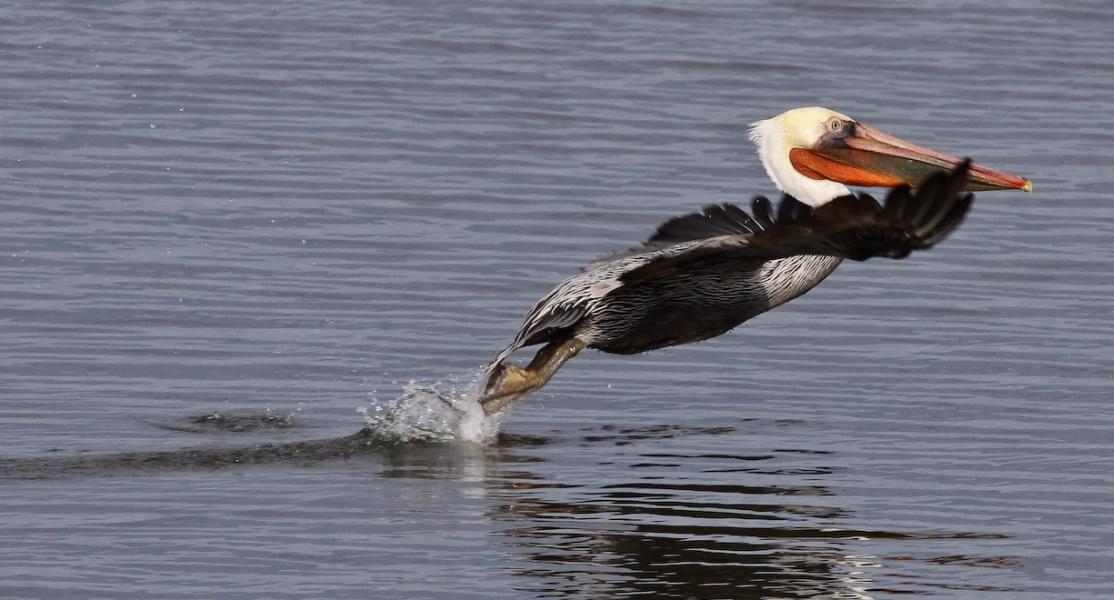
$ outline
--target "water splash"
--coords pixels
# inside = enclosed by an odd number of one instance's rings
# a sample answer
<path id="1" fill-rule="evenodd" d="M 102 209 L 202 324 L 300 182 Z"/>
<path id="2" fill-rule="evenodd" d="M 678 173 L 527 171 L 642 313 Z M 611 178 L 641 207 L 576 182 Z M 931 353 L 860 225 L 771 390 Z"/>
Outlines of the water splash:
<path id="1" fill-rule="evenodd" d="M 482 369 L 471 373 L 467 378 L 453 379 L 447 382 L 421 382 L 413 380 L 404 386 L 402 395 L 392 400 L 357 409 L 365 417 L 367 430 L 373 438 L 390 443 L 400 443 L 420 441 L 433 442 L 461 441 L 475 443 L 489 443 L 498 433 L 503 413 L 485 416 L 478 400 L 481 392 Z"/>

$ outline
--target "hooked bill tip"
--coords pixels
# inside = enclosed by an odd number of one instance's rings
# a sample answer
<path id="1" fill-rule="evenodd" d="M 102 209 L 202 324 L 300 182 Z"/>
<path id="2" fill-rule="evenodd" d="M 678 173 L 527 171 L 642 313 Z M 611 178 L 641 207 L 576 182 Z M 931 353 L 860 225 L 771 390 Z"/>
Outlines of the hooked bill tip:
<path id="1" fill-rule="evenodd" d="M 1033 192 L 1033 185 L 1032 180 L 1026 178 L 1023 183 L 1022 190 L 1026 192 Z"/>

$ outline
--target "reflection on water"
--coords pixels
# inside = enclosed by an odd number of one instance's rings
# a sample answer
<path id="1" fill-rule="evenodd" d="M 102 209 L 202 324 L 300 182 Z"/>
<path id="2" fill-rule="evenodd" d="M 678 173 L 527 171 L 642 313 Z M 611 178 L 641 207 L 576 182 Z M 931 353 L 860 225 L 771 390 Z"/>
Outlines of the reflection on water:
<path id="1" fill-rule="evenodd" d="M 224 447 L 0 461 L 0 479 L 57 479 L 231 468 L 272 463 L 309 467 L 328 461 L 347 460 L 356 469 L 373 466 L 376 477 L 392 479 L 439 479 L 482 482 L 492 503 L 486 514 L 506 544 L 523 592 L 545 597 L 766 598 L 871 598 L 874 592 L 913 594 L 939 587 L 964 590 L 963 584 L 910 581 L 908 586 L 878 590 L 872 579 L 882 563 L 861 548 L 872 540 L 1004 539 L 995 533 L 917 533 L 840 527 L 850 516 L 840 505 L 838 494 L 826 485 L 801 483 L 802 476 L 832 474 L 835 462 L 829 452 L 801 449 L 779 449 L 764 453 L 636 451 L 619 470 L 607 450 L 642 440 L 661 442 L 689 437 L 703 438 L 735 433 L 736 428 L 663 425 L 628 427 L 603 425 L 570 437 L 498 434 L 489 445 L 432 441 L 396 443 L 379 438 L 371 427 L 342 438 Z M 561 447 L 585 447 L 610 471 L 611 483 L 570 479 L 549 475 Z M 884 558 L 888 565 L 910 561 L 978 567 L 1018 568 L 1019 562 L 1007 557 L 931 556 L 926 558 L 904 555 Z M 241 415 L 231 421 L 268 422 L 264 418 Z M 747 484 L 747 477 L 761 477 L 770 484 Z M 901 580 L 900 571 L 887 573 L 889 580 Z M 1001 591 L 1007 589 L 983 585 L 974 589 Z M 793 457 L 793 468 L 777 466 Z M 701 464 L 699 474 L 687 470 Z"/>
<path id="2" fill-rule="evenodd" d="M 871 577 L 881 566 L 879 559 L 860 550 L 872 540 L 920 541 L 1005 538 L 995 533 L 951 532 L 906 532 L 838 527 L 848 516 L 834 491 L 827 486 L 797 484 L 801 475 L 830 473 L 829 454 L 812 450 L 781 449 L 765 454 L 639 452 L 624 481 L 604 484 L 554 478 L 545 474 L 550 466 L 541 456 L 560 454 L 554 446 L 589 443 L 592 452 L 606 458 L 606 448 L 640 439 L 670 439 L 687 436 L 712 436 L 732 432 L 732 427 L 691 427 L 660 425 L 645 427 L 598 427 L 566 440 L 557 437 L 500 435 L 490 446 L 451 444 L 409 444 L 385 446 L 377 450 L 386 463 L 379 476 L 395 478 L 438 478 L 482 480 L 494 502 L 488 513 L 514 559 L 514 573 L 521 577 L 520 591 L 541 597 L 770 598 L 870 598 L 876 592 L 912 594 L 943 586 L 962 586 L 910 580 L 910 586 L 878 589 Z M 901 557 L 897 560 L 1015 568 L 1017 561 L 1004 557 L 953 557 Z M 812 457 L 812 467 L 786 469 L 739 466 L 771 461 L 787 455 Z M 727 473 L 741 472 L 781 476 L 785 485 L 747 485 Z M 717 483 L 696 482 L 682 465 L 708 464 L 701 472 L 719 474 Z M 981 591 L 1004 591 L 1008 589 L 983 585 Z M 900 571 L 886 574 L 900 581 Z"/>
<path id="3" fill-rule="evenodd" d="M 528 579 L 523 590 L 547 596 L 694 598 L 766 598 L 771 596 L 861 598 L 868 581 L 857 572 L 838 542 L 848 533 L 821 529 L 810 524 L 817 519 L 838 519 L 843 511 L 830 503 L 831 491 L 822 486 L 758 486 L 694 483 L 684 476 L 629 480 L 581 490 L 558 486 L 520 465 L 505 477 L 493 480 L 494 494 L 506 501 L 492 510 L 492 518 L 509 526 L 501 531 L 526 565 L 519 573 Z M 643 428 L 603 428 L 581 438 L 599 445 L 622 444 L 639 439 L 727 433 L 733 428 L 686 428 L 660 426 Z M 686 463 L 685 456 L 651 452 L 635 469 L 669 470 Z M 765 457 L 719 454 L 718 461 L 748 463 Z M 795 502 L 797 498 L 826 499 L 818 505 Z"/>

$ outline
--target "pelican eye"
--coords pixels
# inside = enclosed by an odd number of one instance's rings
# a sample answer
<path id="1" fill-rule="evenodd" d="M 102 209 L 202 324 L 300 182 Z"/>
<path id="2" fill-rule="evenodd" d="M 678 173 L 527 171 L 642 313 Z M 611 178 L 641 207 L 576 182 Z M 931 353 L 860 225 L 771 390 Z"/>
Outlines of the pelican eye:
<path id="1" fill-rule="evenodd" d="M 839 119 L 833 118 L 829 123 L 829 129 L 834 132 L 837 132 L 841 130 L 843 126 L 843 122 Z"/>

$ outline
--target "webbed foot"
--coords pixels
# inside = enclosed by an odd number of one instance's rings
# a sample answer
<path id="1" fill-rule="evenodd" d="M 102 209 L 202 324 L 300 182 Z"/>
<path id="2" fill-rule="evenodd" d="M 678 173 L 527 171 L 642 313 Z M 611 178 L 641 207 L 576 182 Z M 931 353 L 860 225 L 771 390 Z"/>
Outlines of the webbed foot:
<path id="1" fill-rule="evenodd" d="M 486 415 L 492 415 L 519 398 L 544 386 L 556 371 L 567 361 L 585 347 L 585 343 L 574 337 L 558 342 L 552 342 L 540 349 L 526 369 L 510 363 L 499 364 L 493 368 L 483 395 L 479 401 Z"/>

